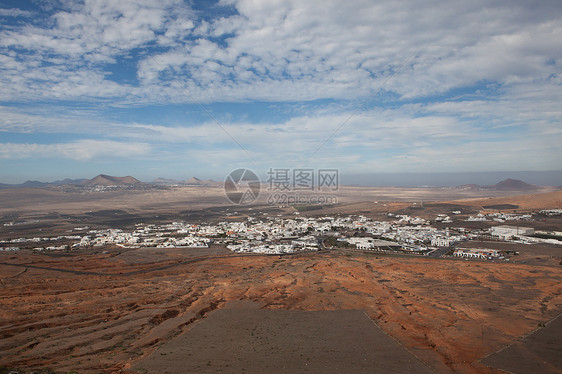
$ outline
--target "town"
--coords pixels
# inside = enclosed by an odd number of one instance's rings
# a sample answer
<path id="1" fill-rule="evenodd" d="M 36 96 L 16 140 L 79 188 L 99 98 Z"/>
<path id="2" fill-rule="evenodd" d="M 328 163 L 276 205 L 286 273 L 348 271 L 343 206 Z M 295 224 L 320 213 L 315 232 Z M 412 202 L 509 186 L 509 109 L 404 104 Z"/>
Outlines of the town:
<path id="1" fill-rule="evenodd" d="M 206 248 L 212 245 L 222 245 L 235 253 L 256 253 L 277 255 L 338 248 L 420 255 L 447 255 L 466 258 L 489 259 L 508 259 L 501 251 L 484 248 L 455 248 L 456 243 L 482 239 L 500 241 L 512 241 L 525 244 L 537 243 L 561 244 L 562 233 L 536 231 L 532 228 L 520 226 L 501 225 L 478 229 L 459 226 L 440 228 L 433 227 L 433 223 L 452 223 L 459 212 L 453 211 L 451 216 L 439 213 L 432 221 L 410 215 L 388 213 L 387 221 L 377 221 L 362 215 L 307 217 L 300 217 L 298 211 L 293 218 L 282 217 L 248 218 L 244 221 L 230 222 L 220 222 L 216 224 L 192 224 L 184 222 L 176 222 L 160 224 L 148 224 L 138 223 L 131 232 L 120 229 L 91 229 L 87 226 L 74 228 L 69 234 L 50 237 L 17 238 L 0 240 L 0 251 L 16 251 L 24 248 L 39 251 L 84 249 L 114 246 L 131 249 L 145 247 L 168 248 Z M 489 221 L 498 223 L 520 221 L 532 221 L 537 214 L 549 216 L 562 215 L 562 210 L 557 209 L 528 214 L 494 213 L 480 214 L 462 219 L 462 221 Z M 21 225 L 26 222 L 7 222 L 4 227 Z"/>

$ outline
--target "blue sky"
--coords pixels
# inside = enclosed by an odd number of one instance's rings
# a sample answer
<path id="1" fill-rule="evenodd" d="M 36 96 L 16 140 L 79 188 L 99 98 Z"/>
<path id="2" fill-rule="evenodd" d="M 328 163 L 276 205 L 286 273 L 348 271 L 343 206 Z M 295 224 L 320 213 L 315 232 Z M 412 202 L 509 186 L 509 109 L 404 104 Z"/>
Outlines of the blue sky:
<path id="1" fill-rule="evenodd" d="M 371 1 L 233 0 L 215 1 L 148 0 L 130 1 L 0 1 L 0 182 L 16 183 L 31 179 L 89 178 L 101 173 L 133 176 L 146 181 L 159 177 L 186 179 L 193 175 L 221 180 L 233 169 L 246 166 L 262 174 L 270 168 L 339 168 L 341 174 L 519 171 L 562 170 L 562 4 L 558 1 Z"/>

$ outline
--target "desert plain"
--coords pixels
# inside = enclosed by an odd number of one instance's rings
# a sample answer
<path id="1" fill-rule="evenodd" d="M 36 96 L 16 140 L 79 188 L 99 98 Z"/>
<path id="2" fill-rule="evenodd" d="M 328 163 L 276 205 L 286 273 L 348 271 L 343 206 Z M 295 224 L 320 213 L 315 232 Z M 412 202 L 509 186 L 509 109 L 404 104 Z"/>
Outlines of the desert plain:
<path id="1" fill-rule="evenodd" d="M 497 262 L 389 254 L 339 249 L 280 256 L 233 253 L 222 246 L 212 245 L 208 248 L 103 248 L 45 252 L 26 250 L 0 253 L 0 364 L 6 372 L 78 372 L 97 373 L 198 372 L 393 372 L 484 373 L 519 372 L 561 373 L 560 314 L 562 310 L 562 247 L 553 246 L 533 247 L 516 262 Z M 3 237 L 14 237 L 26 233 L 62 233 L 77 225 L 96 227 L 130 226 L 136 223 L 179 219 L 197 222 L 224 219 L 236 220 L 257 214 L 294 215 L 292 206 L 274 207 L 262 205 L 242 208 L 225 204 L 222 188 L 187 188 L 178 190 L 77 195 L 39 189 L 26 191 L 0 190 L 0 214 L 3 220 L 28 220 L 29 225 L 1 227 Z M 340 191 L 338 204 L 306 212 L 302 215 L 365 214 L 375 217 L 411 209 L 413 202 L 427 204 L 418 214 L 434 214 L 447 207 L 459 205 L 474 213 L 495 205 L 510 204 L 510 212 L 562 208 L 561 191 L 544 191 L 533 195 L 519 193 L 417 189 L 374 189 L 349 187 Z M 561 228 L 559 219 L 533 223 L 538 227 Z M 395 346 L 382 362 L 377 353 Z M 262 311 L 286 311 L 292 315 L 268 314 Z M 524 363 L 510 368 L 515 359 L 524 357 Z"/>

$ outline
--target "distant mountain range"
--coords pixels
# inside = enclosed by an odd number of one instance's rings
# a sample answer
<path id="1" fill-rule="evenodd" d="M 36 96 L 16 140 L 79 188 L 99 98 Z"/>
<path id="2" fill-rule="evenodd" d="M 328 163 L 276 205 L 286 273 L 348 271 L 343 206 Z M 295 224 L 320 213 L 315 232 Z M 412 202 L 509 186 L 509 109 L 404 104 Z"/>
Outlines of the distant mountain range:
<path id="1" fill-rule="evenodd" d="M 468 184 L 457 186 L 454 189 L 474 190 L 499 190 L 522 191 L 534 191 L 539 189 L 539 187 L 535 185 L 529 184 L 520 180 L 512 179 L 508 178 L 494 185 L 485 186 L 481 186 L 476 184 Z"/>
<path id="2" fill-rule="evenodd" d="M 13 188 L 41 188 L 53 186 L 111 186 L 118 185 L 120 186 L 141 184 L 143 183 L 131 176 L 121 177 L 117 177 L 101 174 L 91 179 L 67 179 L 50 182 L 28 181 L 21 184 L 0 184 L 0 189 Z"/>
<path id="3" fill-rule="evenodd" d="M 191 178 L 185 181 L 179 181 L 171 179 L 159 178 L 152 182 L 144 183 L 131 176 L 119 177 L 101 174 L 91 179 L 69 179 L 59 180 L 52 182 L 28 181 L 20 184 L 4 184 L 0 183 L 0 189 L 17 188 L 45 188 L 55 186 L 120 186 L 151 185 L 151 184 L 163 186 L 205 186 L 218 187 L 222 186 L 222 183 L 211 180 L 204 180 L 194 177 Z"/>
<path id="4" fill-rule="evenodd" d="M 219 187 L 223 184 L 210 179 L 206 180 L 203 180 L 196 177 L 192 177 L 189 179 L 184 181 L 180 181 L 171 179 L 162 178 L 158 178 L 151 183 L 162 185 L 173 185 L 194 186 L 204 186 Z"/>
<path id="5" fill-rule="evenodd" d="M 45 188 L 57 186 L 82 186 L 86 187 L 97 186 L 139 186 L 139 187 L 152 185 L 161 186 L 194 186 L 221 187 L 224 183 L 211 180 L 204 180 L 196 177 L 192 177 L 184 181 L 162 178 L 158 178 L 152 182 L 142 182 L 132 176 L 118 177 L 102 174 L 90 179 L 69 179 L 59 180 L 52 182 L 28 181 L 21 184 L 0 184 L 0 189 L 15 188 Z M 512 179 L 506 179 L 494 185 L 484 186 L 473 184 L 466 184 L 453 187 L 454 189 L 475 190 L 498 190 L 521 191 L 527 191 L 531 192 L 539 189 L 538 186 L 526 183 L 520 180 Z"/>

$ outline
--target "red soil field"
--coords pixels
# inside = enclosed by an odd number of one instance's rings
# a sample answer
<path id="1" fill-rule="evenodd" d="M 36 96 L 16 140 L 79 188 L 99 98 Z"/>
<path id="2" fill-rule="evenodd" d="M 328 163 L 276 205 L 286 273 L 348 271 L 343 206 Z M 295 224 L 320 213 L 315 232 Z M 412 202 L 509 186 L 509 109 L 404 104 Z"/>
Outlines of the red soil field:
<path id="1" fill-rule="evenodd" d="M 243 300 L 256 301 L 264 309 L 300 310 L 304 311 L 361 309 L 386 332 L 423 361 L 439 372 L 489 373 L 496 372 L 478 361 L 555 317 L 562 309 L 562 267 L 418 258 L 388 257 L 360 253 L 323 253 L 284 257 L 212 255 L 196 258 L 192 250 L 139 251 L 113 252 L 98 255 L 78 254 L 56 257 L 22 252 L 15 256 L 3 252 L 0 256 L 0 323 L 0 366 L 23 368 L 51 368 L 58 371 L 87 371 L 120 372 L 129 370 L 158 347 L 185 331 L 214 310 L 222 308 L 228 301 Z"/>

